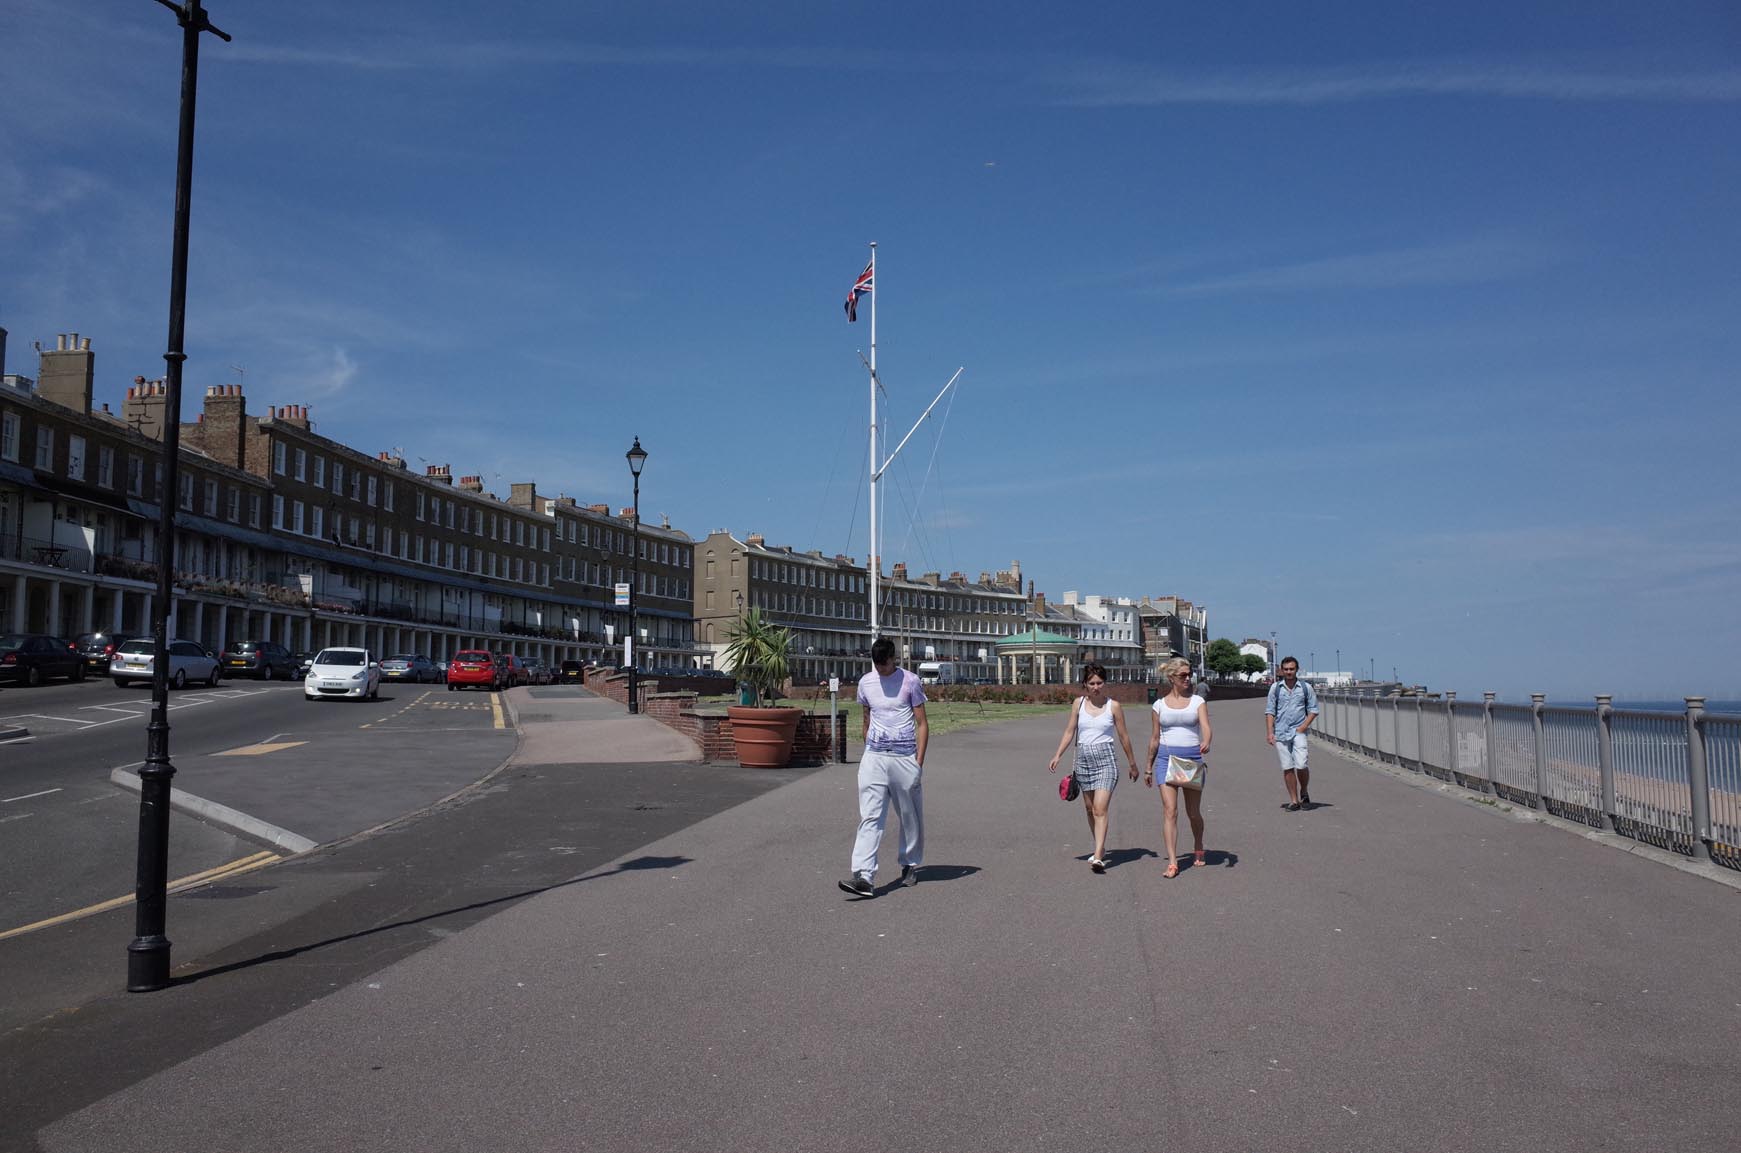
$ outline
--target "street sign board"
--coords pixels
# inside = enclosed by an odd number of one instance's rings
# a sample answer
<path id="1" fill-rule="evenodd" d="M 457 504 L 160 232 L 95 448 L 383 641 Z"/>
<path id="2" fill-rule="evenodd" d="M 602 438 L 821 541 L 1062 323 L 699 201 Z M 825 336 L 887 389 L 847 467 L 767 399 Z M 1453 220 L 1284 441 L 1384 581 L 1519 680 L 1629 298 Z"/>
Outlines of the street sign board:
<path id="1" fill-rule="evenodd" d="M 628 582 L 619 582 L 614 585 L 615 603 L 616 607 L 625 607 L 629 606 L 630 586 Z"/>

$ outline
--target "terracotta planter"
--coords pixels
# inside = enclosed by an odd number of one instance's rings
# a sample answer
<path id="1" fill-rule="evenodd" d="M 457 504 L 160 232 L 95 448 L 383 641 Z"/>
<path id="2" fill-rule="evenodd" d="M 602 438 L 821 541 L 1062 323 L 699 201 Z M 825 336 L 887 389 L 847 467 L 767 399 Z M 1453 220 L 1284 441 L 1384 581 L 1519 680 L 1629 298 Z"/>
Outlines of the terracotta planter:
<path id="1" fill-rule="evenodd" d="M 791 759 L 797 726 L 803 710 L 796 708 L 763 708 L 731 705 L 728 710 L 739 765 L 745 767 L 770 768 L 786 767 Z"/>

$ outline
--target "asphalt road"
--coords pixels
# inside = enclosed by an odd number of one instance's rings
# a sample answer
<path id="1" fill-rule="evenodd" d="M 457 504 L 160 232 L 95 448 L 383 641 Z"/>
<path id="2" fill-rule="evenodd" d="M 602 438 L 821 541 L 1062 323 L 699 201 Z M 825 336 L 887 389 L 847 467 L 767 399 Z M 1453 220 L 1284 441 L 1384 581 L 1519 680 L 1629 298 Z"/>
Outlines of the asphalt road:
<path id="1" fill-rule="evenodd" d="M 449 693 L 440 685 L 384 685 L 378 702 L 305 701 L 299 684 L 234 681 L 217 689 L 191 688 L 170 694 L 170 747 L 175 787 L 320 844 L 335 841 L 434 802 L 498 767 L 512 750 L 513 734 L 493 694 Z M 31 739 L 0 745 L 0 935 L 132 893 L 137 851 L 138 796 L 111 782 L 113 768 L 137 768 L 144 755 L 151 694 L 144 688 L 117 689 L 105 679 L 5 692 L 4 715 L 30 725 Z M 272 848 L 247 830 L 181 812 L 171 816 L 170 879 L 180 879 L 248 859 Z"/>

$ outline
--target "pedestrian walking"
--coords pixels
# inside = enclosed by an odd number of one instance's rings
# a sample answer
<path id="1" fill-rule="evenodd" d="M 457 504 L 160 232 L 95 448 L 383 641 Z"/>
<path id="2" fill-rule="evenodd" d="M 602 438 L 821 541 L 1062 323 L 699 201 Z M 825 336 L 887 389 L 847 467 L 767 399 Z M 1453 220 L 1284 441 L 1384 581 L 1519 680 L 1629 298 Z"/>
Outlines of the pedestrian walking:
<path id="1" fill-rule="evenodd" d="M 1191 691 L 1192 676 L 1188 661 L 1176 657 L 1162 665 L 1162 674 L 1170 688 L 1152 707 L 1152 734 L 1144 787 L 1154 787 L 1158 770 L 1164 809 L 1163 835 L 1169 863 L 1162 877 L 1171 878 L 1178 876 L 1177 839 L 1177 811 L 1181 794 L 1193 835 L 1193 865 L 1207 864 L 1201 797 L 1212 733 L 1206 700 Z M 1173 757 L 1195 762 L 1195 785 L 1167 771 Z"/>
<path id="2" fill-rule="evenodd" d="M 897 665 L 894 642 L 883 637 L 873 643 L 871 653 L 874 669 L 859 680 L 857 699 L 863 711 L 863 749 L 858 776 L 860 818 L 851 858 L 851 875 L 838 887 L 860 898 L 876 897 L 875 878 L 888 809 L 892 804 L 900 827 L 899 863 L 901 867 L 899 883 L 909 887 L 917 883 L 923 859 L 922 769 L 928 741 L 928 725 L 924 708 L 926 700 L 919 677 Z"/>
<path id="3" fill-rule="evenodd" d="M 1279 667 L 1281 678 L 1270 688 L 1265 709 L 1267 740 L 1276 749 L 1288 798 L 1285 808 L 1292 813 L 1310 807 L 1307 731 L 1318 716 L 1318 701 L 1310 683 L 1298 680 L 1298 661 L 1292 656 L 1283 659 Z"/>
<path id="4" fill-rule="evenodd" d="M 1106 697 L 1106 667 L 1095 662 L 1083 665 L 1084 696 L 1077 698 L 1070 708 L 1064 734 L 1048 768 L 1055 773 L 1065 750 L 1074 738 L 1077 745 L 1074 772 L 1086 812 L 1093 845 L 1088 864 L 1096 874 L 1105 872 L 1105 847 L 1109 822 L 1109 805 L 1120 774 L 1113 742 L 1121 746 L 1129 768 L 1130 779 L 1134 782 L 1138 775 L 1138 763 L 1132 751 L 1120 702 Z"/>

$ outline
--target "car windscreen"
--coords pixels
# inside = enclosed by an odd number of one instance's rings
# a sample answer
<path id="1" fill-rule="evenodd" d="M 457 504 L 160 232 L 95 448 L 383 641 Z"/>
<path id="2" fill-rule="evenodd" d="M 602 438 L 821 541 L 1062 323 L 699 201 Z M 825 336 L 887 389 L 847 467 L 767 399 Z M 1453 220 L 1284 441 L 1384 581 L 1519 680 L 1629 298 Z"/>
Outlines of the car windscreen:
<path id="1" fill-rule="evenodd" d="M 148 638 L 140 638 L 125 642 L 118 651 L 122 653 L 137 655 L 141 654 L 150 655 L 154 653 L 155 640 Z"/>
<path id="2" fill-rule="evenodd" d="M 487 663 L 492 660 L 491 654 L 486 651 L 463 651 L 456 653 L 454 660 L 460 662 L 468 662 Z"/>
<path id="3" fill-rule="evenodd" d="M 414 655 L 404 654 L 399 654 L 386 659 L 390 662 L 413 663 L 417 661 L 418 657 Z"/>
<path id="4" fill-rule="evenodd" d="M 25 635 L 6 635 L 0 637 L 0 651 L 15 651 L 22 647 L 26 639 Z"/>
<path id="5" fill-rule="evenodd" d="M 360 666 L 365 664 L 365 653 L 357 650 L 323 650 L 318 656 L 314 663 L 319 665 L 334 666 Z"/>

